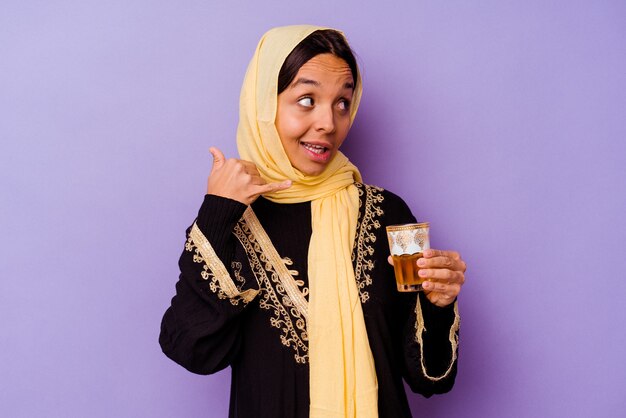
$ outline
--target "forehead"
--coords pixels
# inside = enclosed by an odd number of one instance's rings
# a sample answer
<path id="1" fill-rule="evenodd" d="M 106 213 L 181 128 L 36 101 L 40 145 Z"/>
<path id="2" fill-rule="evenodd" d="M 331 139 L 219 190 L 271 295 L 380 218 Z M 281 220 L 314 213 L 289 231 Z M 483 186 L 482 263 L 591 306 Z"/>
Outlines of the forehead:
<path id="1" fill-rule="evenodd" d="M 332 81 L 339 83 L 351 82 L 353 78 L 351 70 L 346 61 L 332 54 L 326 53 L 324 54 L 320 54 L 312 58 L 308 61 L 300 68 L 294 81 L 296 81 L 300 77 L 310 78 L 317 81 Z"/>

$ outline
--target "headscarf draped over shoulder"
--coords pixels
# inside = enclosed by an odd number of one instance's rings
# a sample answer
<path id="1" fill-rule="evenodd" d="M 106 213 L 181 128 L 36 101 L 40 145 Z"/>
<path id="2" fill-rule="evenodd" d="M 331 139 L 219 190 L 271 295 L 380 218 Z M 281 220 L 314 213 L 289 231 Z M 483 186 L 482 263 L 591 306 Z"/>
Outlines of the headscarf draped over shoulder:
<path id="1" fill-rule="evenodd" d="M 308 303 L 307 331 L 309 342 L 310 400 L 310 417 L 354 417 L 365 418 L 378 416 L 376 375 L 351 259 L 359 210 L 359 197 L 354 182 L 362 180 L 359 171 L 340 151 L 319 176 L 307 176 L 292 166 L 283 148 L 276 127 L 278 75 L 286 58 L 299 43 L 314 31 L 327 28 L 312 26 L 288 26 L 271 29 L 263 36 L 248 67 L 240 97 L 240 117 L 237 135 L 238 150 L 241 158 L 254 163 L 266 182 L 281 182 L 286 179 L 292 180 L 292 186 L 288 189 L 263 196 L 277 203 L 293 203 L 311 201 L 312 233 L 309 246 L 308 265 L 309 298 Z M 351 123 L 355 117 L 361 95 L 362 83 L 357 78 L 351 106 Z"/>

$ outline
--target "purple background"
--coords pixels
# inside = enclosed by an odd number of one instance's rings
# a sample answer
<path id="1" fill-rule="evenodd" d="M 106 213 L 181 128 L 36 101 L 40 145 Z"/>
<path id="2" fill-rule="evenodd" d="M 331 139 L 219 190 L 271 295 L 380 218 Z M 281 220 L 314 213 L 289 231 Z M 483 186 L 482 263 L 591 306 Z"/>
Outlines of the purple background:
<path id="1" fill-rule="evenodd" d="M 616 417 L 626 415 L 625 311 L 626 113 L 626 3 L 619 1 L 448 1 L 403 1 L 388 5 L 365 5 L 362 1 L 267 2 L 149 1 L 3 1 L 0 11 L 0 160 L 2 202 L 0 208 L 1 261 L 0 266 L 0 406 L 3 416 L 175 417 L 226 417 L 230 371 L 207 377 L 193 376 L 161 354 L 157 341 L 161 317 L 173 294 L 185 232 L 200 205 L 211 164 L 208 147 L 214 144 L 233 157 L 240 83 L 259 36 L 271 26 L 308 22 L 343 28 L 361 59 L 365 87 L 363 105 L 344 151 L 361 168 L 366 182 L 386 187 L 403 196 L 419 218 L 431 222 L 434 247 L 458 249 L 470 265 L 461 299 L 462 335 L 458 381 L 452 393 L 427 400 L 411 394 L 414 415 L 436 417 Z"/>

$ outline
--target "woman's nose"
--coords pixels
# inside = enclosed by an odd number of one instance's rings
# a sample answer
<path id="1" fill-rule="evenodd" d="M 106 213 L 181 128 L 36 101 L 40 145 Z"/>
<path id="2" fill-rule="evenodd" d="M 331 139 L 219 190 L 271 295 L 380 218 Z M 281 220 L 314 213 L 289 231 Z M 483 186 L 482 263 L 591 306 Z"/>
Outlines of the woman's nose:
<path id="1" fill-rule="evenodd" d="M 329 133 L 334 132 L 335 128 L 335 116 L 332 108 L 324 108 L 320 107 L 316 116 L 315 125 L 315 129 L 322 132 Z"/>

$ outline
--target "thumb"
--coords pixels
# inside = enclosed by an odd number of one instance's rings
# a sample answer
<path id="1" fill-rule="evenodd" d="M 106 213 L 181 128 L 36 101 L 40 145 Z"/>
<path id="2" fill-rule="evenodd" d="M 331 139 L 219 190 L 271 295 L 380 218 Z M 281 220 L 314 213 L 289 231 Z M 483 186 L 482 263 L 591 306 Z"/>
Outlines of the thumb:
<path id="1" fill-rule="evenodd" d="M 211 173 L 215 170 L 220 168 L 224 165 L 225 159 L 225 158 L 223 154 L 219 149 L 215 147 L 211 147 L 209 150 L 213 157 L 213 164 L 212 166 Z"/>

